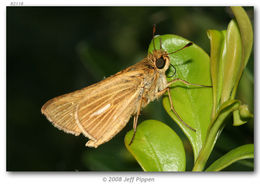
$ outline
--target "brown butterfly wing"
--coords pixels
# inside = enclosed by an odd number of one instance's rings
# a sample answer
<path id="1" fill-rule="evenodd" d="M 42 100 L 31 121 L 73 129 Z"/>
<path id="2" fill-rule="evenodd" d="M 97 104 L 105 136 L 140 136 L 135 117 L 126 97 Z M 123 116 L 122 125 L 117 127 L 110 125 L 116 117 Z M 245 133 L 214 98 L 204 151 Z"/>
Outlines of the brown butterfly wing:
<path id="1" fill-rule="evenodd" d="M 87 137 L 91 139 L 86 145 L 92 147 L 96 147 L 104 143 L 109 140 L 121 130 L 127 123 L 133 113 L 136 112 L 136 102 L 141 100 L 139 99 L 142 83 L 142 78 L 136 78 L 141 73 L 134 71 L 129 71 L 125 70 L 125 72 L 120 72 L 98 83 L 77 91 L 67 94 L 58 97 L 48 101 L 42 108 L 42 113 L 52 122 L 54 126 L 68 133 L 76 135 L 82 133 Z"/>
<path id="2" fill-rule="evenodd" d="M 48 119 L 49 121 L 53 123 L 53 125 L 59 129 L 64 131 L 64 132 L 73 134 L 77 136 L 81 133 L 81 131 L 76 124 L 76 121 L 74 115 L 75 115 L 76 107 L 84 95 L 80 94 L 81 90 L 74 92 L 57 97 L 50 100 L 45 103 L 42 108 L 41 111 Z"/>
<path id="3" fill-rule="evenodd" d="M 126 125 L 130 118 L 136 111 L 137 104 L 141 99 L 140 95 L 141 91 L 142 79 L 135 78 L 136 72 L 132 72 L 130 73 L 125 73 L 121 76 L 119 75 L 116 80 L 110 82 L 108 87 L 107 83 L 103 83 L 99 84 L 96 92 L 86 97 L 81 102 L 78 106 L 75 115 L 76 121 L 79 127 L 87 137 L 89 135 L 93 137 L 85 146 L 96 147 L 110 140 L 114 136 Z"/>
<path id="4" fill-rule="evenodd" d="M 105 100 L 102 100 L 102 97 L 94 102 L 94 106 L 88 103 L 91 99 L 84 100 L 78 107 L 78 111 L 76 113 L 76 118 L 81 129 L 94 138 L 86 144 L 87 146 L 96 147 L 110 140 L 114 136 L 126 125 L 129 120 L 131 116 L 136 110 L 136 106 L 138 101 L 140 101 L 138 97 L 140 93 L 134 87 L 130 87 L 124 89 L 120 89 L 120 88 Z"/>

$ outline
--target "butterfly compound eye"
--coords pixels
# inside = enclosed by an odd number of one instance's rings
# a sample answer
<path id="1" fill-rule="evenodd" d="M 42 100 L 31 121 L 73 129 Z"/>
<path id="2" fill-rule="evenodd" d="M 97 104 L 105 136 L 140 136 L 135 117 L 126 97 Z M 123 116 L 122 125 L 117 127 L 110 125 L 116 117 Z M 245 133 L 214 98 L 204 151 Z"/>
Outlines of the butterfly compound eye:
<path id="1" fill-rule="evenodd" d="M 159 70 L 160 69 L 164 68 L 165 64 L 165 61 L 162 57 L 156 60 L 156 66 Z"/>

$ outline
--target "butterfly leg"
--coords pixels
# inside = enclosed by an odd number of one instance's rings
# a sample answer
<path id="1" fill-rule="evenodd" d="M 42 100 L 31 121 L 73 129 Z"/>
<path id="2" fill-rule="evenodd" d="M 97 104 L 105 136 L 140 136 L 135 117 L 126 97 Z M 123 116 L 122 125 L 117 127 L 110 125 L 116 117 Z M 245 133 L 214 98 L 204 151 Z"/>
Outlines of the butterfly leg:
<path id="1" fill-rule="evenodd" d="M 136 115 L 134 116 L 133 123 L 133 128 L 134 132 L 131 140 L 129 144 L 129 146 L 132 144 L 135 137 L 138 120 L 138 116 L 139 117 L 142 105 L 142 101 L 143 99 L 140 100 L 140 106 L 139 104 L 138 109 Z"/>
<path id="2" fill-rule="evenodd" d="M 171 111 L 175 114 L 180 121 L 187 127 L 193 131 L 195 132 L 197 131 L 183 121 L 182 119 L 178 114 L 174 108 L 171 96 L 170 95 L 170 88 L 168 87 L 166 88 L 161 91 L 157 93 L 158 98 L 159 97 L 165 93 L 167 90 L 169 100 L 170 102 Z"/>
<path id="3" fill-rule="evenodd" d="M 178 78 L 176 79 L 175 79 L 171 81 L 167 84 L 167 88 L 168 87 L 172 84 L 179 81 L 180 82 L 181 82 L 186 85 L 196 86 L 201 87 L 211 87 L 213 86 L 209 86 L 197 84 L 190 83 L 184 80 Z"/>

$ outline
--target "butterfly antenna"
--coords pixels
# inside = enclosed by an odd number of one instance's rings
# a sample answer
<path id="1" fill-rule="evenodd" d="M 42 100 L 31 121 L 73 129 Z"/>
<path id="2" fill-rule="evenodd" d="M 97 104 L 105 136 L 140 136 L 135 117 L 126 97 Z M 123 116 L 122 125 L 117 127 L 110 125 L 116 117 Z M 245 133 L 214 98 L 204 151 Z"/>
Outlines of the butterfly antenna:
<path id="1" fill-rule="evenodd" d="M 156 26 L 156 25 L 155 23 L 153 26 L 153 31 L 152 35 L 153 41 L 153 46 L 156 51 L 155 45 L 154 36 L 155 36 Z"/>
<path id="2" fill-rule="evenodd" d="M 191 45 L 194 43 L 190 42 L 183 47 L 173 52 L 166 54 L 168 55 L 178 52 L 186 48 L 191 46 Z"/>

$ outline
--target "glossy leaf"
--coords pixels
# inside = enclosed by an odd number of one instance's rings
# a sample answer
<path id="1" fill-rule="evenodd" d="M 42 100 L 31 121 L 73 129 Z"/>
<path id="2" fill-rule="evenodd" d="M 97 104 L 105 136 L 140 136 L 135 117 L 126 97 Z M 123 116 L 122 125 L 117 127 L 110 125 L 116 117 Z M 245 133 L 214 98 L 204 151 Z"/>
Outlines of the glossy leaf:
<path id="1" fill-rule="evenodd" d="M 201 150 L 193 168 L 193 171 L 202 171 L 213 149 L 219 135 L 224 127 L 224 121 L 227 117 L 231 113 L 239 108 L 240 102 L 237 100 L 230 100 L 222 104 L 217 114 L 215 115 L 217 116 L 213 122 L 211 129 L 210 129 L 207 137 L 206 142 Z"/>
<path id="2" fill-rule="evenodd" d="M 144 171 L 185 171 L 186 161 L 185 153 L 183 143 L 179 137 L 170 127 L 159 121 L 153 120 L 147 120 L 138 125 L 136 134 L 133 143 L 129 146 L 131 140 L 133 135 L 133 130 L 129 131 L 125 137 L 125 145 L 130 153 L 131 153 L 140 165 Z"/>
<path id="3" fill-rule="evenodd" d="M 168 113 L 176 122 L 187 136 L 192 145 L 194 154 L 195 161 L 201 148 L 205 140 L 208 127 L 211 119 L 212 97 L 212 89 L 203 87 L 188 86 L 182 83 L 177 83 L 172 85 L 171 92 L 171 97 L 173 101 L 173 105 L 179 116 L 190 126 L 197 130 L 195 132 L 185 126 L 170 109 L 169 99 L 167 95 L 164 96 L 163 101 L 164 107 Z M 193 45 L 180 51 L 170 55 L 171 64 L 176 68 L 176 73 L 174 77 L 168 79 L 168 81 L 178 78 L 196 84 L 207 85 L 211 85 L 210 74 L 210 64 L 209 57 L 201 48 L 194 44 Z M 167 51 L 169 53 L 177 50 L 186 45 L 189 41 L 179 36 L 173 35 L 164 35 L 155 37 L 155 45 L 156 49 L 160 49 L 160 39 L 162 44 L 162 49 Z M 148 51 L 151 52 L 154 50 L 153 43 L 152 41 Z"/>
<path id="4" fill-rule="evenodd" d="M 237 90 L 240 78 L 242 75 L 244 68 L 245 68 L 252 50 L 253 42 L 253 31 L 251 23 L 249 18 L 247 14 L 243 8 L 241 7 L 231 7 L 232 10 L 235 16 L 239 29 L 241 37 L 242 50 L 241 53 L 241 64 L 238 75 L 237 81 L 236 81 L 234 86 L 234 90 L 232 93 L 231 97 L 234 98 L 236 94 L 236 90 Z M 240 113 L 239 111 L 235 111 L 233 115 L 234 120 L 233 124 L 234 126 L 238 126 L 247 123 L 247 122 L 249 118 L 253 117 L 253 116 L 247 108 L 248 113 L 246 114 L 250 117 L 242 117 L 241 119 Z"/>
<path id="5" fill-rule="evenodd" d="M 211 73 L 213 85 L 213 112 L 212 116 L 214 120 L 215 115 L 218 111 L 219 107 L 225 102 L 231 99 L 231 95 L 234 88 L 236 82 L 239 77 L 240 70 L 241 64 L 241 53 L 242 49 L 241 44 L 242 46 L 240 34 L 236 23 L 232 20 L 229 24 L 227 31 L 223 31 L 211 30 L 208 31 L 208 36 L 211 42 Z"/>
<path id="6" fill-rule="evenodd" d="M 220 105 L 221 94 L 222 90 L 223 82 L 223 75 L 222 77 L 223 65 L 222 59 L 221 57 L 223 52 L 225 39 L 226 35 L 226 31 L 208 30 L 207 34 L 210 40 L 211 48 L 211 54 L 210 59 L 211 67 L 211 74 L 213 94 L 213 103 L 212 114 L 212 118 L 215 118 Z"/>
<path id="7" fill-rule="evenodd" d="M 225 168 L 235 162 L 243 159 L 254 158 L 254 145 L 252 144 L 248 144 L 236 148 L 227 153 L 223 156 L 210 165 L 206 170 L 207 171 L 219 171 Z"/>
<path id="8" fill-rule="evenodd" d="M 223 84 L 221 96 L 221 104 L 232 98 L 231 97 L 232 91 L 234 91 L 234 87 L 237 81 L 240 79 L 239 75 L 242 63 L 241 59 L 242 47 L 241 38 L 238 27 L 235 21 L 232 20 L 229 24 L 228 27 L 226 34 L 226 38 L 224 43 L 224 47 L 222 55 L 223 65 Z"/>
<path id="9" fill-rule="evenodd" d="M 245 67 L 251 54 L 253 43 L 253 31 L 250 19 L 245 11 L 242 7 L 231 7 L 232 10 L 235 16 L 236 20 L 238 24 L 239 30 L 241 35 L 242 45 L 242 65 L 240 77 L 242 74 L 243 70 Z M 233 96 L 235 96 L 234 94 Z M 238 85 L 238 82 L 237 83 Z"/>

